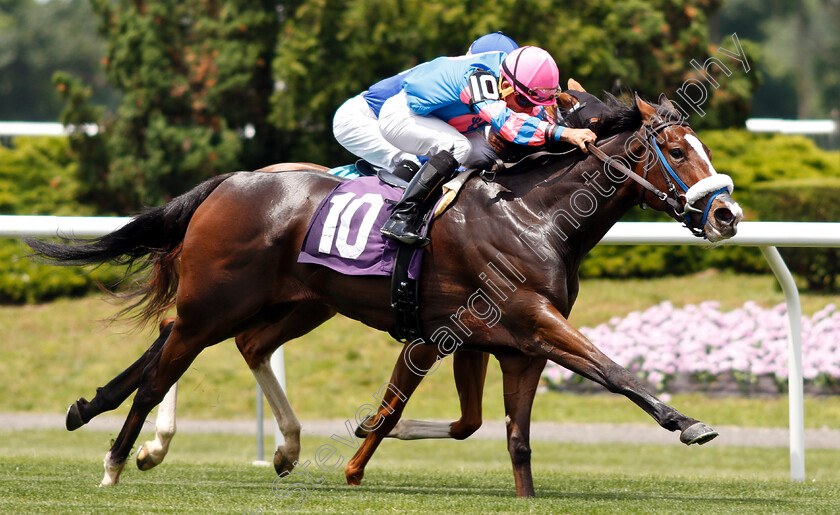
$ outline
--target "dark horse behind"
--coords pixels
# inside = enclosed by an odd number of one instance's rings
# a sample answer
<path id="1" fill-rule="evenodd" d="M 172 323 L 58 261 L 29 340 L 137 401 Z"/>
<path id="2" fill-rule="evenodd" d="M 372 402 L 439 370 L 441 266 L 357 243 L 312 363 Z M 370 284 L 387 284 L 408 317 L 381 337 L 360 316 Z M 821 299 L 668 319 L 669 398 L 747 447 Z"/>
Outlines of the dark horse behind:
<path id="1" fill-rule="evenodd" d="M 632 205 L 643 203 L 667 213 L 712 242 L 733 236 L 743 212 L 730 196 L 731 180 L 715 173 L 705 147 L 663 97 L 658 106 L 636 99 L 631 106 L 612 102 L 599 122 L 597 155 L 545 155 L 525 174 L 501 175 L 491 183 L 474 177 L 465 186 L 458 201 L 435 222 L 423 265 L 421 328 L 429 343 L 413 342 L 402 349 L 380 411 L 365 423 L 370 432 L 345 470 L 349 484 L 359 484 L 367 462 L 381 439 L 394 428 L 411 393 L 440 358 L 452 353 L 488 352 L 496 356 L 502 367 L 508 442 L 518 496 L 534 496 L 530 465 L 529 427 L 531 406 L 542 369 L 548 359 L 631 399 L 666 429 L 679 432 L 684 444 L 703 443 L 718 435 L 712 428 L 675 410 L 645 390 L 636 377 L 604 355 L 566 320 L 578 293 L 578 268 L 583 258 Z M 290 469 L 299 456 L 299 423 L 268 365 L 270 355 L 278 346 L 315 328 L 337 312 L 383 331 L 394 329 L 388 278 L 347 276 L 316 265 L 296 262 L 313 211 L 340 180 L 313 169 L 274 173 L 242 172 L 214 177 L 163 206 L 147 210 L 125 226 L 101 238 L 55 243 L 27 240 L 34 252 L 59 264 L 96 264 L 109 261 L 148 265 L 148 278 L 137 291 L 136 314 L 141 319 L 156 320 L 174 303 L 177 315 L 173 324 L 137 363 L 119 394 L 124 400 L 136 387 L 137 393 L 123 427 L 106 456 L 103 485 L 115 484 L 147 416 L 203 349 L 232 337 L 266 394 L 288 442 L 274 455 L 277 472 Z"/>

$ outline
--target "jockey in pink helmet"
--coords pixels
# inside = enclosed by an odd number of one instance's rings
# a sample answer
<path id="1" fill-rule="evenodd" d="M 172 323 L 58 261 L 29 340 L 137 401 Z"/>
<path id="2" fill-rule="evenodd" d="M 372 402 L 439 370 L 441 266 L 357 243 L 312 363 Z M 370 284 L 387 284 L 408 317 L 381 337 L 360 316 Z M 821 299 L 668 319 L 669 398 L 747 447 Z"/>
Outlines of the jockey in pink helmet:
<path id="1" fill-rule="evenodd" d="M 566 141 L 586 151 L 586 144 L 595 141 L 595 134 L 588 129 L 567 128 L 547 121 L 544 107 L 555 103 L 559 87 L 559 71 L 551 55 L 540 47 L 526 46 L 509 52 L 485 52 L 459 57 L 442 57 L 421 65 L 403 81 L 401 92 L 388 99 L 382 106 L 379 117 L 379 127 L 384 138 L 397 148 L 409 153 L 430 158 L 410 182 L 402 198 L 381 231 L 386 236 L 408 244 L 427 243 L 419 233 L 422 219 L 422 208 L 440 184 L 447 180 L 460 165 L 473 167 L 485 165 L 482 142 L 486 143 L 481 130 L 488 126 L 503 139 L 517 144 L 537 146 L 554 141 Z"/>
<path id="2" fill-rule="evenodd" d="M 507 82 L 500 89 L 501 98 L 506 98 L 512 93 L 524 96 L 527 101 L 534 105 L 546 106 L 554 104 L 559 84 L 559 70 L 553 58 L 543 49 L 531 46 L 524 46 L 510 52 L 501 65 L 500 72 L 502 83 Z"/>

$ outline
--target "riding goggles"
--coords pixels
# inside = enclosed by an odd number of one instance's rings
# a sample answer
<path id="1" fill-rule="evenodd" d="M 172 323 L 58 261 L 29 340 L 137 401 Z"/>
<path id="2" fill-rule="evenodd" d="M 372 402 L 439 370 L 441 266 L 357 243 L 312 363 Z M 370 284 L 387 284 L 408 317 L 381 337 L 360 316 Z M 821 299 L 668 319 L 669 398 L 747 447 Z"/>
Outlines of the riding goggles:
<path id="1" fill-rule="evenodd" d="M 529 89 L 525 89 L 533 94 L 529 95 L 519 91 L 509 84 L 506 88 L 500 88 L 500 96 L 504 98 L 511 94 L 514 94 L 515 101 L 521 108 L 531 108 L 537 105 L 545 105 L 552 102 L 555 98 L 559 90 L 558 88 L 543 88 Z"/>

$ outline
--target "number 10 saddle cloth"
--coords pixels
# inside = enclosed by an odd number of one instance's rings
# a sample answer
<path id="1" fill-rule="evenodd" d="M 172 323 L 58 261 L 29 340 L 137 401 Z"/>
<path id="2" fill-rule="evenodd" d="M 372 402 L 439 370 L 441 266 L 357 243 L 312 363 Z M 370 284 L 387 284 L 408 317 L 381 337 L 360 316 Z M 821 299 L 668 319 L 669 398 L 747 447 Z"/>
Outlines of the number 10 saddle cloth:
<path id="1" fill-rule="evenodd" d="M 403 190 L 383 183 L 377 176 L 359 178 L 342 182 L 321 202 L 311 221 L 297 262 L 322 265 L 345 275 L 360 275 L 391 276 L 399 243 L 382 235 L 379 230 L 389 217 L 395 204 L 401 197 Z M 422 249 L 415 249 L 409 267 L 409 278 L 416 280 L 419 278 L 423 254 Z"/>

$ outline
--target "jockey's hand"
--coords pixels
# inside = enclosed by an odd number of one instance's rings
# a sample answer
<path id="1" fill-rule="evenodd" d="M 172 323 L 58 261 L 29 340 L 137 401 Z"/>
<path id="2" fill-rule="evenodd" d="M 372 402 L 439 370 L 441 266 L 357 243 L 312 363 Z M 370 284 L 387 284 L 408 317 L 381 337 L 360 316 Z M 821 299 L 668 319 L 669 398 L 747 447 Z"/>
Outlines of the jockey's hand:
<path id="1" fill-rule="evenodd" d="M 594 143 L 597 138 L 594 132 L 589 129 L 576 129 L 567 127 L 562 132 L 560 136 L 561 141 L 567 142 L 579 147 L 584 153 L 589 153 L 586 147 L 587 143 Z"/>

